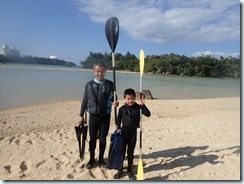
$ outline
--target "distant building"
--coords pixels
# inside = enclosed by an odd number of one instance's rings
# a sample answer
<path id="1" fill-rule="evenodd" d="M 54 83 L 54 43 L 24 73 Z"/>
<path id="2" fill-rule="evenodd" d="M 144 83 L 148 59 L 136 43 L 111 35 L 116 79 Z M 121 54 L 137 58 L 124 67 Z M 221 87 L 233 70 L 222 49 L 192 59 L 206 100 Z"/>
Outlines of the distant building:
<path id="1" fill-rule="evenodd" d="M 20 51 L 15 48 L 16 47 L 11 47 L 11 48 L 7 45 L 3 45 L 0 49 L 0 55 L 5 55 L 3 56 L 10 57 L 8 56 L 12 57 L 10 56 L 15 57 L 20 57 Z"/>
<path id="2" fill-rule="evenodd" d="M 58 59 L 58 57 L 56 56 L 50 56 L 49 59 Z"/>

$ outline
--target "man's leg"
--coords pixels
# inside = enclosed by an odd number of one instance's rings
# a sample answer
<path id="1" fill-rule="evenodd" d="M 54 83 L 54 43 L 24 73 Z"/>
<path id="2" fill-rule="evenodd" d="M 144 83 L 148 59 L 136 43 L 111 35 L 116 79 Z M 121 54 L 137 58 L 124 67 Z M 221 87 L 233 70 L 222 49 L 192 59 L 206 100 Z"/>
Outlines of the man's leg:
<path id="1" fill-rule="evenodd" d="M 97 115 L 90 114 L 89 123 L 89 132 L 90 138 L 89 145 L 90 159 L 86 167 L 89 169 L 91 169 L 93 167 L 95 160 L 95 152 L 97 137 L 99 126 L 99 117 L 98 119 Z"/>
<path id="2" fill-rule="evenodd" d="M 103 115 L 101 119 L 100 137 L 99 154 L 99 166 L 102 167 L 106 167 L 106 163 L 104 161 L 104 154 L 106 147 L 106 139 L 108 134 L 110 123 L 110 114 L 105 114 L 107 115 Z"/>

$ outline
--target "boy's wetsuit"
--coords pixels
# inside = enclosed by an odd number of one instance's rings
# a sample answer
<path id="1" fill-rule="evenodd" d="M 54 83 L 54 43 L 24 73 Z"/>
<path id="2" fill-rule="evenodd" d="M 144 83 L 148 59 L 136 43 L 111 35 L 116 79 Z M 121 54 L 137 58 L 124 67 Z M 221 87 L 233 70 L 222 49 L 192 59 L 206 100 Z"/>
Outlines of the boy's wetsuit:
<path id="1" fill-rule="evenodd" d="M 136 103 L 132 106 L 130 106 L 126 104 L 122 106 L 119 110 L 118 117 L 117 125 L 120 129 L 121 126 L 124 134 L 123 156 L 125 159 L 126 148 L 128 145 L 127 151 L 128 165 L 127 172 L 131 172 L 132 171 L 132 167 L 134 155 L 134 150 L 136 145 L 137 135 L 137 128 L 141 127 L 140 126 L 140 107 L 142 110 L 142 114 L 146 116 L 147 117 L 149 117 L 151 114 L 147 107 L 145 105 L 141 106 L 138 104 Z"/>
<path id="2" fill-rule="evenodd" d="M 80 116 L 83 117 L 85 111 L 87 110 L 89 113 L 89 132 L 90 138 L 89 147 L 90 155 L 90 159 L 93 163 L 95 160 L 95 151 L 97 139 L 98 138 L 100 139 L 99 152 L 99 162 L 103 162 L 103 158 L 106 146 L 106 138 L 108 134 L 110 124 L 110 120 L 111 108 L 113 100 L 113 82 L 109 80 L 105 79 L 103 81 L 99 81 L 95 79 L 86 84 L 84 94 L 83 100 L 81 106 Z"/>

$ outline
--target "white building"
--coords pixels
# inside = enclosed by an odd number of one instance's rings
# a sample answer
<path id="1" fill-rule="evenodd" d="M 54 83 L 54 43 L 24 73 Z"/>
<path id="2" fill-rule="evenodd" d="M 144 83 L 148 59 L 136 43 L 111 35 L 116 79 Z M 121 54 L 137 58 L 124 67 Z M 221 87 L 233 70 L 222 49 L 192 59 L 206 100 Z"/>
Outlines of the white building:
<path id="1" fill-rule="evenodd" d="M 53 55 L 54 56 L 50 56 L 49 59 L 58 59 L 58 57 Z"/>
<path id="2" fill-rule="evenodd" d="M 15 48 L 16 47 L 11 47 L 11 48 L 7 45 L 3 45 L 0 49 L 0 55 L 3 55 L 7 57 L 12 56 L 16 57 L 20 57 L 20 51 Z"/>

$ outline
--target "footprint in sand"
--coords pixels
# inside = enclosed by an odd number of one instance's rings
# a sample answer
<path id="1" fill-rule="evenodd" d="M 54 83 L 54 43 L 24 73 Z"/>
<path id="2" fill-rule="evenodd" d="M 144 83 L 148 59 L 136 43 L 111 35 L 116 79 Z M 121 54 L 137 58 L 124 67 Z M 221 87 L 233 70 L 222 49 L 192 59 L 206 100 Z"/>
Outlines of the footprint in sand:
<path id="1" fill-rule="evenodd" d="M 9 144 L 12 144 L 15 139 L 15 137 L 11 137 L 9 140 Z"/>
<path id="2" fill-rule="evenodd" d="M 4 137 L 0 137 L 0 142 L 4 140 L 6 138 Z"/>
<path id="3" fill-rule="evenodd" d="M 21 173 L 22 171 L 23 175 L 26 175 L 30 173 L 32 169 L 32 162 L 28 160 L 27 161 L 23 161 L 20 165 Z"/>
<path id="4" fill-rule="evenodd" d="M 73 168 L 73 171 L 76 173 L 80 173 L 82 170 L 83 169 L 85 168 L 85 164 L 83 160 L 82 162 L 80 159 L 77 159 L 76 161 L 71 164 L 71 168 Z"/>
<path id="5" fill-rule="evenodd" d="M 67 178 L 72 179 L 74 179 L 75 175 L 75 173 L 71 173 L 67 175 Z"/>
<path id="6" fill-rule="evenodd" d="M 18 145 L 23 145 L 27 143 L 33 145 L 37 144 L 36 143 L 36 141 L 34 140 L 30 140 L 22 138 L 24 139 L 15 139 L 15 137 L 12 137 L 11 139 L 10 137 L 9 144 L 14 144 L 14 143 Z"/>
<path id="7" fill-rule="evenodd" d="M 58 170 L 62 170 L 61 167 L 62 167 L 60 163 L 57 163 L 56 166 L 57 171 Z"/>
<path id="8" fill-rule="evenodd" d="M 43 140 L 48 140 L 49 139 L 49 135 L 48 137 L 45 133 L 41 133 L 39 136 L 40 139 Z"/>
<path id="9" fill-rule="evenodd" d="M 10 174 L 11 168 L 11 166 L 9 165 L 5 166 L 4 165 L 4 169 L 8 171 Z"/>
<path id="10" fill-rule="evenodd" d="M 65 176 L 69 179 L 71 179 L 75 180 L 79 178 L 80 177 L 80 173 L 75 173 L 73 172 L 68 174 Z"/>
<path id="11" fill-rule="evenodd" d="M 18 173 L 19 171 L 19 167 L 14 165 L 15 166 L 10 165 L 6 165 L 5 167 L 4 165 L 4 169 L 7 171 L 9 171 L 7 172 L 13 174 L 14 173 Z"/>
<path id="12" fill-rule="evenodd" d="M 40 162 L 36 165 L 36 169 L 43 164 L 47 162 L 46 158 L 45 160 L 44 160 Z"/>
<path id="13" fill-rule="evenodd" d="M 25 142 L 28 143 L 32 145 L 35 145 L 36 144 L 36 140 L 29 140 Z"/>
<path id="14" fill-rule="evenodd" d="M 80 163 L 77 165 L 72 165 L 73 169 L 74 167 L 74 172 L 78 172 L 77 173 L 81 172 L 81 170 L 82 170 L 85 168 L 85 164 L 84 163 Z"/>
<path id="15" fill-rule="evenodd" d="M 62 154 L 60 155 L 58 155 L 57 159 L 60 163 L 64 164 L 68 164 L 70 162 L 69 158 Z"/>
<path id="16" fill-rule="evenodd" d="M 68 157 L 63 154 L 58 154 L 60 155 L 55 156 L 57 155 L 51 155 L 51 157 L 60 162 L 56 165 L 56 167 L 58 170 L 63 167 L 61 166 L 64 165 L 71 163 L 70 162 L 70 161 Z"/>
<path id="17" fill-rule="evenodd" d="M 89 169 L 89 174 L 92 178 L 97 179 L 102 179 L 103 178 L 108 179 L 109 178 L 108 175 L 110 175 L 106 172 L 111 172 L 106 169 L 95 168 L 90 170 Z"/>
<path id="18" fill-rule="evenodd" d="M 14 138 L 16 137 L 11 137 L 9 140 L 9 144 L 14 144 L 14 143 L 18 145 L 21 145 L 19 144 L 24 142 L 22 142 L 18 139 Z"/>

